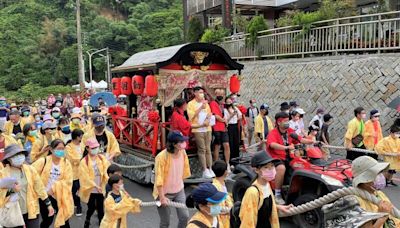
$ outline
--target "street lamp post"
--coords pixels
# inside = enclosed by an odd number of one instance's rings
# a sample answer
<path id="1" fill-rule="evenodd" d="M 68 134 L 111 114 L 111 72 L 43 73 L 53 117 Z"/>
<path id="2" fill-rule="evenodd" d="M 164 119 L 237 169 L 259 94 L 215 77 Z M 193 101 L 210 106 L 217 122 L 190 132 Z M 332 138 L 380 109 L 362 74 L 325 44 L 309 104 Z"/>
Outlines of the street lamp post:
<path id="1" fill-rule="evenodd" d="M 108 48 L 109 47 L 98 50 L 94 51 L 95 52 L 90 52 L 90 50 L 86 52 L 88 54 L 89 58 L 89 78 L 92 88 L 92 82 L 93 78 L 92 71 L 92 56 L 96 54 L 101 52 L 106 51 L 107 69 L 107 73 L 109 74 L 107 78 L 107 83 L 109 83 L 110 73 L 109 55 L 109 51 Z"/>

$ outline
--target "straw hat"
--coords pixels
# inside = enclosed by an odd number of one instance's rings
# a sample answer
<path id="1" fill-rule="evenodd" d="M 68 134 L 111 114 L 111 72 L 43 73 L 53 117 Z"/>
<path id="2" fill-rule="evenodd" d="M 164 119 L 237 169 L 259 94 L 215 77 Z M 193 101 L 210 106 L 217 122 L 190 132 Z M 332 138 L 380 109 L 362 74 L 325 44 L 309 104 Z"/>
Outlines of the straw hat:
<path id="1" fill-rule="evenodd" d="M 389 167 L 389 163 L 385 162 L 379 162 L 372 158 L 373 157 L 366 156 L 362 156 L 355 159 L 352 164 L 353 180 L 353 186 L 356 187 L 360 184 L 363 183 L 367 183 L 374 182 L 374 181 L 378 175 L 380 173 Z"/>

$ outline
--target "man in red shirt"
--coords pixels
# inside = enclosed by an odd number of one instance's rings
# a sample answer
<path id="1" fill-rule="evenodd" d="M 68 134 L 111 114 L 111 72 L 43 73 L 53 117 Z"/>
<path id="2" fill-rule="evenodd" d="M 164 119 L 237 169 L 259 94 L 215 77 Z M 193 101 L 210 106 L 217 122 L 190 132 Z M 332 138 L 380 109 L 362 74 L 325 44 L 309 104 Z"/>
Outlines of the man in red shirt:
<path id="1" fill-rule="evenodd" d="M 275 201 L 280 205 L 286 204 L 281 195 L 281 190 L 284 180 L 286 168 L 285 164 L 289 163 L 288 156 L 293 156 L 294 144 L 302 143 L 305 144 L 310 144 L 317 143 L 312 140 L 306 139 L 296 135 L 295 131 L 289 127 L 289 114 L 285 112 L 280 112 L 275 115 L 276 127 L 268 134 L 267 139 L 267 150 L 271 157 L 275 159 L 279 159 L 280 161 L 275 163 L 276 171 L 277 173 L 275 179 Z M 291 137 L 294 133 L 297 137 Z"/>
<path id="2" fill-rule="evenodd" d="M 190 136 L 191 130 L 191 125 L 186 118 L 184 114 L 185 110 L 186 112 L 187 105 L 186 101 L 183 99 L 177 98 L 174 102 L 174 110 L 172 115 L 170 119 L 171 124 L 171 128 L 172 130 L 176 130 L 181 132 L 183 136 L 188 137 Z M 189 146 L 188 142 L 186 146 Z"/>
<path id="3" fill-rule="evenodd" d="M 227 122 L 223 115 L 224 111 L 224 94 L 223 90 L 217 89 L 215 92 L 216 96 L 216 100 L 212 101 L 210 104 L 210 108 L 212 113 L 215 117 L 216 121 L 215 125 L 213 127 L 214 141 L 214 145 L 213 160 L 215 161 L 219 160 L 219 154 L 221 143 L 224 149 L 224 154 L 225 160 L 228 166 L 228 171 L 231 169 L 229 164 L 230 158 L 230 153 L 229 138 L 227 130 Z"/>

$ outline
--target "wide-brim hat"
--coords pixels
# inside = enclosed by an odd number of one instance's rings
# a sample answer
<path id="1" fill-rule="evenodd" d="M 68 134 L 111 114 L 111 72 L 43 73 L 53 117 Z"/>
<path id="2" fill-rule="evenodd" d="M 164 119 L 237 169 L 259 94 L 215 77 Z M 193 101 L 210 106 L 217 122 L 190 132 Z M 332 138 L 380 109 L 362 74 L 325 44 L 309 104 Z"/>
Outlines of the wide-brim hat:
<path id="1" fill-rule="evenodd" d="M 259 151 L 252 157 L 251 162 L 251 166 L 254 167 L 260 167 L 272 162 L 277 161 L 277 160 L 273 158 L 265 151 Z"/>
<path id="2" fill-rule="evenodd" d="M 28 153 L 25 149 L 21 148 L 18 144 L 11 144 L 5 148 L 4 151 L 4 156 L 2 160 L 3 161 L 16 155 L 20 153 L 23 153 L 26 157 L 28 154 Z"/>
<path id="3" fill-rule="evenodd" d="M 325 228 L 349 228 L 347 227 L 357 228 L 361 227 L 371 221 L 384 217 L 388 215 L 387 213 L 376 213 L 368 212 L 361 208 L 359 203 L 356 197 L 352 195 L 348 195 L 339 199 L 333 203 L 326 205 L 322 207 L 322 211 L 324 212 Z"/>
<path id="4" fill-rule="evenodd" d="M 51 129 L 55 129 L 57 128 L 57 124 L 53 122 L 46 122 L 42 125 L 41 129 L 42 127 L 42 130 Z"/>
<path id="5" fill-rule="evenodd" d="M 356 187 L 360 184 L 363 183 L 367 183 L 374 182 L 374 181 L 378 175 L 378 174 L 382 172 L 388 168 L 390 164 L 386 162 L 379 162 L 374 159 L 374 158 L 367 156 L 362 156 L 355 159 L 352 164 L 353 180 L 353 186 Z"/>
<path id="6" fill-rule="evenodd" d="M 82 118 L 80 114 L 78 113 L 72 113 L 71 116 L 70 120 L 71 118 L 71 120 L 77 118 L 77 119 L 81 119 Z"/>

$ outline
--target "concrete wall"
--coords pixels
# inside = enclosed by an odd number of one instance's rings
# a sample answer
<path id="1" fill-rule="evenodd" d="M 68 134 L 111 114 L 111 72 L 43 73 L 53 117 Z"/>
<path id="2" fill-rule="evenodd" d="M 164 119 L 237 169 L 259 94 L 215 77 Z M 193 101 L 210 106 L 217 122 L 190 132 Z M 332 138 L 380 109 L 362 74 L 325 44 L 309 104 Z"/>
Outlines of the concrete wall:
<path id="1" fill-rule="evenodd" d="M 382 114 L 381 122 L 383 126 L 384 135 L 388 134 L 388 129 L 393 122 L 396 112 L 387 107 L 388 103 L 400 95 L 400 54 L 383 54 L 378 55 L 335 56 L 301 59 L 277 60 L 242 62 L 246 67 L 242 73 L 243 78 L 240 101 L 246 105 L 251 98 L 256 98 L 258 104 L 267 103 L 271 108 L 271 118 L 279 109 L 279 105 L 284 101 L 296 100 L 306 112 L 305 120 L 306 126 L 318 107 L 322 107 L 336 118 L 331 130 L 332 145 L 342 145 L 347 123 L 353 116 L 354 107 L 363 106 L 368 112 L 376 107 Z"/>

